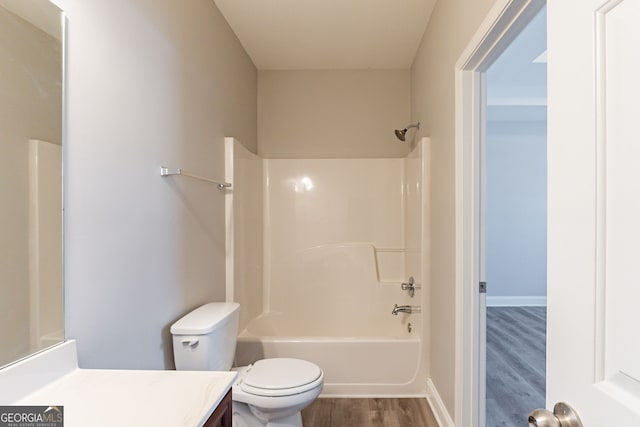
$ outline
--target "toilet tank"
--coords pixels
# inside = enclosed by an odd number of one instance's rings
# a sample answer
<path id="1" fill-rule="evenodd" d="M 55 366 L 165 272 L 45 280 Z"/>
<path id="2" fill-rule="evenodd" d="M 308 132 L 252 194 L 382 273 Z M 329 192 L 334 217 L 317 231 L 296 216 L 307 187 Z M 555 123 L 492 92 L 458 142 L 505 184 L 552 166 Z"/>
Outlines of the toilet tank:
<path id="1" fill-rule="evenodd" d="M 172 335 L 174 359 L 177 370 L 199 370 L 228 371 L 232 366 L 235 353 L 239 318 L 239 303 L 209 303 L 198 308 L 184 316 L 172 325 L 170 329 Z"/>

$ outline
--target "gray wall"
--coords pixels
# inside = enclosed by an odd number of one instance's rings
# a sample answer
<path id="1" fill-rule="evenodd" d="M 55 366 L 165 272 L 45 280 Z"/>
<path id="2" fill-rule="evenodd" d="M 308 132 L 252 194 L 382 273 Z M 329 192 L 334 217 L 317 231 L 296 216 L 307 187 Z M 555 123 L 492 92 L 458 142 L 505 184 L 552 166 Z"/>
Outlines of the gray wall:
<path id="1" fill-rule="evenodd" d="M 523 297 L 546 297 L 546 144 L 546 122 L 537 118 L 546 115 L 546 107 L 509 106 L 497 108 L 514 111 L 510 121 L 491 121 L 495 108 L 488 107 L 487 147 L 486 158 L 487 169 L 486 196 L 486 256 L 487 304 L 494 297 L 510 297 L 511 301 L 527 303 L 528 299 Z M 543 110 L 542 115 L 534 110 Z"/>
<path id="2" fill-rule="evenodd" d="M 224 195 L 210 184 L 179 177 L 160 178 L 159 166 L 177 167 L 217 179 L 224 177 L 224 136 L 234 136 L 256 152 L 257 139 L 257 71 L 212 0 L 178 2 L 171 0 L 56 0 L 68 16 L 68 53 L 67 144 L 65 148 L 65 191 L 66 337 L 77 338 L 80 366 L 94 368 L 161 369 L 173 366 L 168 328 L 176 319 L 200 304 L 225 299 Z"/>
<path id="3" fill-rule="evenodd" d="M 259 74 L 258 111 L 259 153 L 263 158 L 359 158 L 404 157 L 410 152 L 409 145 L 396 140 L 393 130 L 408 125 L 410 104 L 410 75 L 408 70 L 325 70 L 269 71 L 260 70 Z"/>

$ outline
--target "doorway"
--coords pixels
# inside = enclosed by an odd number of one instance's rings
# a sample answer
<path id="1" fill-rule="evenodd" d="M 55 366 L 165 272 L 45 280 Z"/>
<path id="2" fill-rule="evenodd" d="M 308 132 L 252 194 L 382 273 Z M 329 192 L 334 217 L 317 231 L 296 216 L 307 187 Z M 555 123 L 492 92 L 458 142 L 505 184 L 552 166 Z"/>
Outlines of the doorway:
<path id="1" fill-rule="evenodd" d="M 486 253 L 484 249 L 486 243 L 484 194 L 485 188 L 484 172 L 486 167 L 487 97 L 487 71 L 545 6 L 545 0 L 497 0 L 456 64 L 456 324 L 456 385 L 455 418 L 456 425 L 485 426 L 486 334 L 486 270 Z"/>
<path id="2" fill-rule="evenodd" d="M 633 47 L 637 38 L 640 3 L 611 0 L 592 2 L 568 0 L 548 3 L 549 53 L 548 76 L 549 98 L 548 133 L 548 275 L 547 364 L 546 407 L 565 413 L 569 405 L 575 408 L 585 425 L 640 425 L 638 398 L 640 347 L 634 336 L 633 322 L 638 323 L 637 296 L 638 265 L 635 247 L 640 233 L 637 219 L 640 207 L 633 195 L 638 194 L 638 148 L 634 118 L 637 114 L 638 80 L 634 74 L 640 59 Z M 479 290 L 478 183 L 481 99 L 481 75 L 521 28 L 532 19 L 538 2 L 523 0 L 497 0 L 456 64 L 456 384 L 455 425 L 481 426 L 479 403 L 480 383 L 479 349 L 481 297 Z"/>
<path id="3" fill-rule="evenodd" d="M 531 408 L 545 407 L 546 371 L 546 246 L 547 186 L 546 143 L 547 139 L 546 76 L 546 8 L 542 8 L 489 67 L 484 74 L 486 97 L 485 113 L 481 124 L 484 128 L 481 144 L 480 193 L 480 273 L 486 283 L 485 314 L 485 345 L 486 359 L 481 359 L 480 369 L 485 371 L 485 418 L 487 427 L 511 426 L 525 424 Z"/>

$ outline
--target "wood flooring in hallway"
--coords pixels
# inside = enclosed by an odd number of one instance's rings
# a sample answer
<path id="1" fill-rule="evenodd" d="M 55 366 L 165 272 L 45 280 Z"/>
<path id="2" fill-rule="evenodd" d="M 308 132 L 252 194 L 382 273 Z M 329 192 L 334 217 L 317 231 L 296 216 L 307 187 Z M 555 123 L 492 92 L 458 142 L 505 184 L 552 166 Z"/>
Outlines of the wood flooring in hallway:
<path id="1" fill-rule="evenodd" d="M 320 398 L 302 411 L 303 423 L 305 427 L 439 427 L 426 400 L 422 398 Z"/>
<path id="2" fill-rule="evenodd" d="M 526 426 L 529 412 L 534 408 L 545 408 L 546 378 L 546 307 L 487 307 L 487 342 L 486 427 L 509 427 Z"/>

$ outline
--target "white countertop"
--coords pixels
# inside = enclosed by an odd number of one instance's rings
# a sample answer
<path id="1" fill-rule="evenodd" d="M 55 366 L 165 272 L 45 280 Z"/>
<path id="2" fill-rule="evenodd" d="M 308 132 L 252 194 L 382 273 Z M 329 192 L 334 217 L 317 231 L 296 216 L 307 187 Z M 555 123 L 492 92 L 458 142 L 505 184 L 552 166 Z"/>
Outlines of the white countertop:
<path id="1" fill-rule="evenodd" d="M 15 405 L 31 405 L 64 406 L 64 427 L 139 426 L 195 427 L 203 425 L 230 388 L 236 376 L 235 372 L 105 370 L 79 369 L 77 364 L 54 379 L 48 379 L 43 383 L 34 382 L 34 388 L 8 403 Z M 31 376 L 40 369 L 36 363 L 35 368 L 30 370 L 20 366 L 19 372 L 8 375 L 10 381 L 24 379 Z M 2 387 L 10 386 L 7 382 L 2 381 Z M 2 379 L 7 378 L 0 371 Z"/>
<path id="2" fill-rule="evenodd" d="M 228 372 L 149 371 L 96 370 L 76 369 L 72 372 L 16 402 L 16 405 L 64 406 L 64 427 L 105 426 L 181 426 L 190 427 L 201 426 L 213 412 L 231 386 L 236 373 Z"/>

